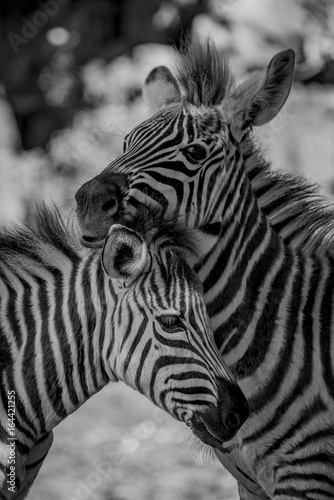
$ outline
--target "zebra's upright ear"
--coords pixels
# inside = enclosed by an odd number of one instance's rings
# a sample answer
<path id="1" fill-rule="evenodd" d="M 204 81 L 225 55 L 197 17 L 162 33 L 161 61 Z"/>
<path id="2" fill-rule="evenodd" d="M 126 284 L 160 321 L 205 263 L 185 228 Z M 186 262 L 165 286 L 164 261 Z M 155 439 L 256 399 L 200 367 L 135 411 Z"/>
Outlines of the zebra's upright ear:
<path id="1" fill-rule="evenodd" d="M 143 91 L 145 100 L 147 101 L 151 109 L 154 113 L 170 105 L 178 103 L 181 101 L 181 92 L 178 84 L 175 78 L 169 69 L 165 66 L 158 66 L 152 70 L 146 78 Z"/>
<path id="2" fill-rule="evenodd" d="M 119 224 L 114 224 L 110 229 L 104 244 L 102 252 L 102 266 L 107 275 L 112 279 L 120 280 L 121 287 L 127 287 L 142 273 L 147 266 L 150 259 L 147 246 L 136 232 Z"/>
<path id="3" fill-rule="evenodd" d="M 276 116 L 284 104 L 290 92 L 293 81 L 295 58 L 295 53 L 291 48 L 275 55 L 265 69 L 256 73 L 234 90 L 225 102 L 228 118 L 231 124 L 231 129 L 238 138 L 242 131 L 251 126 L 259 126 L 268 122 Z"/>

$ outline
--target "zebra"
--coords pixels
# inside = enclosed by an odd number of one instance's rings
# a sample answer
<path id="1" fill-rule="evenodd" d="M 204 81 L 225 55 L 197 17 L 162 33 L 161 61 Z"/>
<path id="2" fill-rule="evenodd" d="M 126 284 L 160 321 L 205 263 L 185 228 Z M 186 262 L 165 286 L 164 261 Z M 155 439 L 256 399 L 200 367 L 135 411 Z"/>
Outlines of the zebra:
<path id="1" fill-rule="evenodd" d="M 249 414 L 247 402 L 230 371 L 224 364 L 215 345 L 204 302 L 201 283 L 185 260 L 186 253 L 194 251 L 196 243 L 191 231 L 161 217 L 157 210 L 144 207 L 127 227 L 119 224 L 111 226 L 102 249 L 83 252 L 75 237 L 75 233 L 68 229 L 59 212 L 45 207 L 40 208 L 35 227 L 16 228 L 0 232 L 0 336 L 1 340 L 0 465 L 0 499 L 25 498 L 52 443 L 52 429 L 110 381 L 121 380 L 147 397 L 156 405 L 187 425 L 198 438 L 211 447 L 221 448 L 223 442 L 232 438 Z"/>
<path id="2" fill-rule="evenodd" d="M 334 210 L 315 188 L 300 178 L 273 172 L 253 142 L 252 128 L 266 123 L 276 116 L 288 97 L 293 82 L 294 52 L 290 49 L 277 53 L 264 70 L 255 73 L 237 87 L 226 62 L 211 42 L 192 39 L 176 62 L 176 75 L 165 67 L 154 68 L 145 81 L 144 95 L 153 111 L 153 116 L 139 125 L 125 137 L 124 152 L 101 173 L 81 187 L 76 194 L 77 212 L 82 244 L 88 247 L 99 247 L 109 225 L 134 215 L 144 201 L 148 200 L 160 206 L 164 213 L 183 220 L 189 228 L 197 227 L 208 244 L 192 267 L 203 282 L 204 295 L 217 346 L 250 403 L 250 416 L 235 437 L 214 453 L 237 480 L 241 500 L 334 499 Z"/>

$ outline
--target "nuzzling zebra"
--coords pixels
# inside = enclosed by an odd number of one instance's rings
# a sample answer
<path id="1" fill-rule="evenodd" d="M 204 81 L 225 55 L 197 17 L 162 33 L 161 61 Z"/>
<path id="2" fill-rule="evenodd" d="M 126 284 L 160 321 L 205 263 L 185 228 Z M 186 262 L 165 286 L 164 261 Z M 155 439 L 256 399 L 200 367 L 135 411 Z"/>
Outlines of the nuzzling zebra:
<path id="1" fill-rule="evenodd" d="M 18 229 L 0 234 L 0 336 L 1 342 L 0 481 L 0 499 L 21 499 L 25 497 L 52 443 L 52 429 L 110 381 L 121 380 L 143 394 L 175 418 L 186 423 L 203 442 L 218 448 L 236 433 L 248 415 L 247 403 L 229 370 L 225 366 L 215 346 L 203 299 L 201 283 L 184 260 L 183 253 L 194 248 L 194 242 L 189 230 L 159 218 L 158 212 L 143 208 L 129 227 L 114 224 L 106 237 L 103 249 L 91 252 L 84 256 L 57 212 L 44 208 L 40 212 L 35 229 Z"/>
<path id="2" fill-rule="evenodd" d="M 118 222 L 136 212 L 144 201 L 150 200 L 181 219 L 190 227 L 198 227 L 210 244 L 193 266 L 203 284 L 208 311 L 217 344 L 224 360 L 231 368 L 249 402 L 251 415 L 236 436 L 215 454 L 238 481 L 241 500 L 260 499 L 285 500 L 334 498 L 334 211 L 314 188 L 301 179 L 272 171 L 252 141 L 252 128 L 266 123 L 276 116 L 288 97 L 293 80 L 294 52 L 288 49 L 273 57 L 266 69 L 255 73 L 240 86 L 235 85 L 226 62 L 211 43 L 193 40 L 178 59 L 176 76 L 166 67 L 155 68 L 146 79 L 144 93 L 155 114 L 137 127 L 125 137 L 124 152 L 99 175 L 81 187 L 76 196 L 78 217 L 84 245 L 98 247 L 112 221 Z"/>

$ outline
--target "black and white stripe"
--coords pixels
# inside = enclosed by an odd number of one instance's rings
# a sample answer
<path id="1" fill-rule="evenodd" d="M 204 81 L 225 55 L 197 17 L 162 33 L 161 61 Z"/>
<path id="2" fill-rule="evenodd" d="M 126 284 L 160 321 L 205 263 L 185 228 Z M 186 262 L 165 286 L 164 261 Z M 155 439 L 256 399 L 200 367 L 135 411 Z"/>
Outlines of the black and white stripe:
<path id="1" fill-rule="evenodd" d="M 172 249 L 177 244 L 186 250 L 193 242 L 186 232 L 174 225 L 156 227 L 146 212 L 135 224 L 139 231 L 119 226 L 108 235 L 104 249 L 83 255 L 57 213 L 42 207 L 36 226 L 0 234 L 0 316 L 1 360 L 0 437 L 1 483 L 0 498 L 24 498 L 28 491 L 52 443 L 52 429 L 110 381 L 122 380 L 151 399 L 154 403 L 196 431 L 196 419 L 204 418 L 209 426 L 212 418 L 230 416 L 219 407 L 223 402 L 237 418 L 237 424 L 215 434 L 220 443 L 234 434 L 248 414 L 245 400 L 230 371 L 222 362 L 214 343 L 199 282 L 180 254 Z M 15 397 L 16 496 L 7 490 L 6 475 L 8 468 L 8 439 L 12 437 L 8 429 L 7 412 L 9 390 Z"/>
<path id="2" fill-rule="evenodd" d="M 220 460 L 239 479 L 241 500 L 254 499 L 292 500 L 300 498 L 321 500 L 334 497 L 334 211 L 315 189 L 299 178 L 272 172 L 250 140 L 249 122 L 239 123 L 242 117 L 258 117 L 264 108 L 270 118 L 284 103 L 291 85 L 293 60 L 291 51 L 282 52 L 273 58 L 266 71 L 234 89 L 226 66 L 213 46 L 195 43 L 181 61 L 178 76 L 185 98 L 162 110 L 127 136 L 124 153 L 93 181 L 83 186 L 78 193 L 78 217 L 82 232 L 92 229 L 92 225 L 81 221 L 89 208 L 102 222 L 116 216 L 89 204 L 97 182 L 102 182 L 107 172 L 111 185 L 113 172 L 123 175 L 128 187 L 123 196 L 123 211 L 132 212 L 148 199 L 156 201 L 164 210 L 182 218 L 188 226 L 199 228 L 203 233 L 203 253 L 194 267 L 203 284 L 205 299 L 216 341 L 225 362 L 230 366 L 249 402 L 252 413 L 235 438 L 224 446 L 224 453 L 216 452 Z M 153 80 L 148 78 L 147 95 Z M 250 113 L 239 108 L 249 105 Z M 169 78 L 168 96 L 172 95 Z M 220 109 L 221 121 L 215 118 Z M 264 92 L 257 93 L 262 84 Z M 155 86 L 161 85 L 161 76 Z M 254 95 L 248 96 L 254 86 Z"/>

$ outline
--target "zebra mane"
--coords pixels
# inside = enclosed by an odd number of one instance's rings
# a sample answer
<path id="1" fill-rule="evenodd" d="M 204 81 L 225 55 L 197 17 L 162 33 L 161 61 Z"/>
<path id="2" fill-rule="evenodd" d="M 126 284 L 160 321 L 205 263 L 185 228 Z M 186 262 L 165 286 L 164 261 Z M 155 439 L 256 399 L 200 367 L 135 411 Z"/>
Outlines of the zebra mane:
<path id="1" fill-rule="evenodd" d="M 283 172 L 279 170 L 273 170 L 270 163 L 265 158 L 261 148 L 255 145 L 250 135 L 241 142 L 241 151 L 245 159 L 246 169 L 255 193 L 260 202 L 261 210 L 270 216 L 270 223 L 278 233 L 282 230 L 280 224 L 284 225 L 284 240 L 295 248 L 300 248 L 312 253 L 320 249 L 334 254 L 334 204 L 321 193 L 319 185 L 293 173 Z M 284 212 L 284 219 L 281 218 Z"/>
<path id="2" fill-rule="evenodd" d="M 141 235 L 144 241 L 152 244 L 159 249 L 171 248 L 177 251 L 186 251 L 193 255 L 197 255 L 197 250 L 198 240 L 196 236 L 196 230 L 189 228 L 184 224 L 179 222 L 170 214 L 163 213 L 160 206 L 154 206 L 150 204 L 141 204 L 137 209 L 136 214 L 133 218 L 125 223 L 127 227 L 136 231 Z"/>
<path id="3" fill-rule="evenodd" d="M 28 225 L 6 227 L 0 231 L 0 263 L 4 264 L 10 267 L 15 271 L 17 264 L 23 264 L 24 260 L 36 262 L 51 267 L 57 267 L 59 260 L 65 257 L 75 262 L 80 261 L 82 252 L 77 239 L 76 240 L 73 228 L 67 227 L 59 211 L 55 206 L 51 208 L 41 203 L 37 208 L 33 223 Z"/>
<path id="4" fill-rule="evenodd" d="M 0 230 L 0 276 L 1 274 L 1 264 L 8 266 L 15 272 L 18 265 L 23 266 L 26 259 L 27 265 L 32 261 L 50 268 L 56 268 L 63 265 L 64 259 L 69 259 L 73 262 L 78 262 L 88 253 L 81 246 L 70 217 L 66 223 L 56 206 L 50 207 L 44 204 L 38 205 L 33 224 L 21 227 L 14 226 Z M 124 223 L 127 227 L 136 231 L 142 236 L 143 240 L 154 245 L 158 250 L 171 247 L 176 250 L 189 252 L 196 255 L 196 242 L 195 231 L 176 221 L 172 217 L 162 213 L 160 208 L 156 208 L 150 205 L 141 205 L 133 219 Z"/>
<path id="5" fill-rule="evenodd" d="M 234 79 L 231 75 L 227 59 L 221 54 L 217 50 L 213 43 L 209 40 L 202 41 L 194 37 L 185 41 L 181 50 L 179 58 L 175 60 L 176 72 L 176 76 L 184 92 L 187 102 L 196 106 L 206 105 L 207 106 L 219 105 L 230 92 L 234 85 Z"/>

